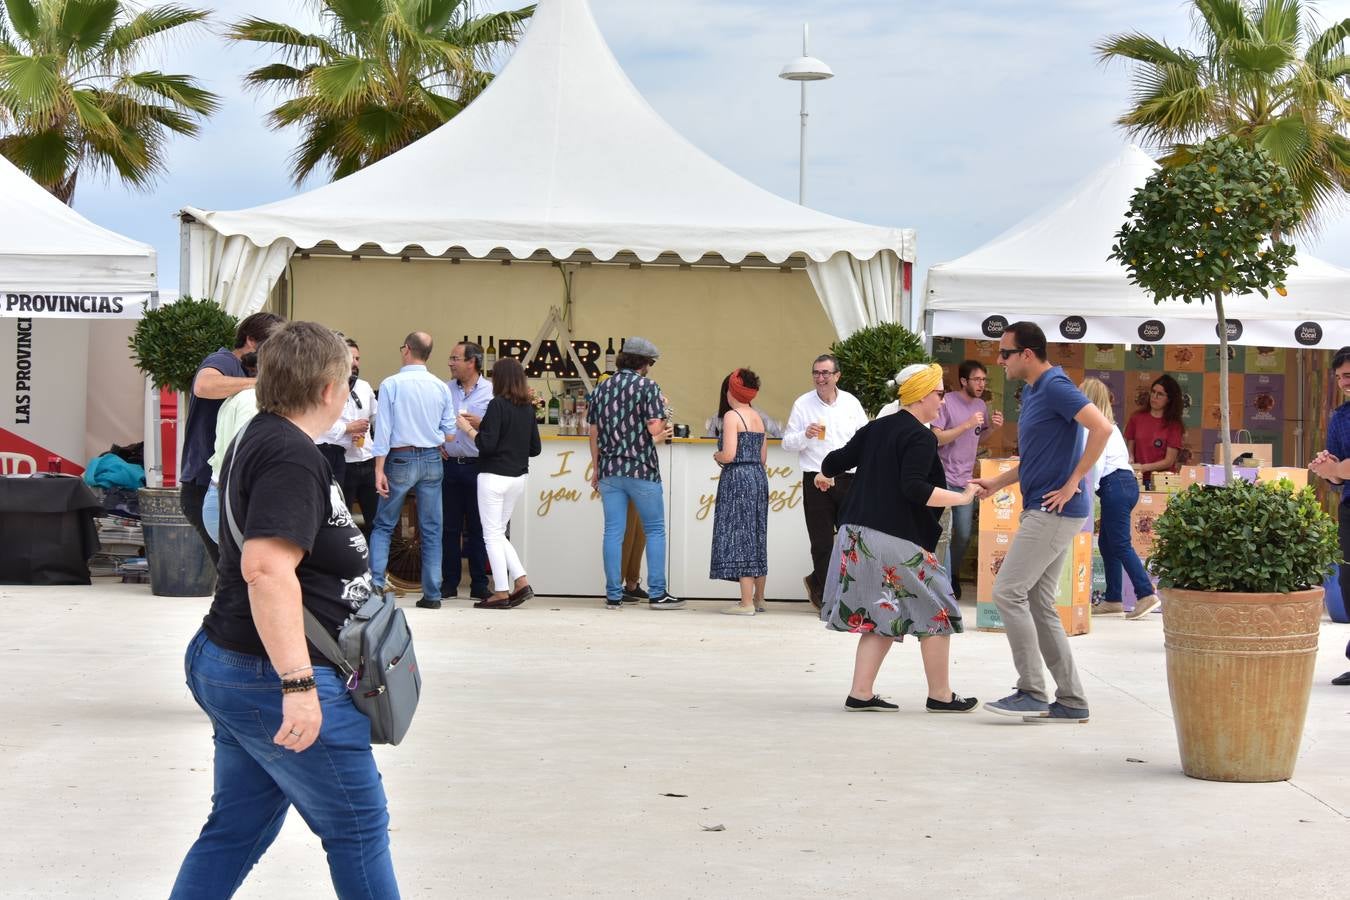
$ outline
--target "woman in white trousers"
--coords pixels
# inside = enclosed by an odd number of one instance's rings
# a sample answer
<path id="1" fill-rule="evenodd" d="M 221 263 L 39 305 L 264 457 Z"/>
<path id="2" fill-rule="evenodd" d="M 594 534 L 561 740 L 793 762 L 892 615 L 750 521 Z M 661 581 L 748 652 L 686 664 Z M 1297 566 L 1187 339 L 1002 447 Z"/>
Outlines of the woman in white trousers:
<path id="1" fill-rule="evenodd" d="M 492 597 L 474 603 L 476 609 L 512 609 L 535 595 L 517 553 L 505 536 L 513 509 L 525 490 L 529 458 L 540 455 L 542 448 L 528 386 L 523 369 L 515 359 L 503 358 L 494 365 L 491 376 L 494 394 L 477 428 L 464 412 L 457 417 L 457 427 L 464 429 L 479 449 L 479 474 L 477 480 L 478 507 L 485 545 L 494 583 Z"/>

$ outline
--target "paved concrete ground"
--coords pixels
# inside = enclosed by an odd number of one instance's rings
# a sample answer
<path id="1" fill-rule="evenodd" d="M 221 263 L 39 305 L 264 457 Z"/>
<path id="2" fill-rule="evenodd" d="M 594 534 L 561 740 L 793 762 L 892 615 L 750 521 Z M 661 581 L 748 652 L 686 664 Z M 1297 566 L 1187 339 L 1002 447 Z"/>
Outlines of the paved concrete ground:
<path id="1" fill-rule="evenodd" d="M 990 715 L 925 715 L 922 671 L 913 644 L 894 648 L 878 688 L 903 705 L 900 714 L 853 714 L 842 711 L 855 640 L 823 630 L 803 604 L 777 604 L 753 620 L 716 615 L 721 603 L 694 603 L 684 612 L 603 611 L 593 601 L 536 599 L 514 612 L 410 609 L 425 677 L 425 695 L 414 729 L 402 747 L 376 749 L 390 795 L 395 861 L 405 897 L 469 898 L 620 897 L 660 898 L 955 897 L 1326 897 L 1343 895 L 1350 806 L 1350 688 L 1334 688 L 1350 626 L 1325 623 L 1302 756 L 1293 782 L 1232 786 L 1191 780 L 1180 774 L 1165 683 L 1161 621 L 1095 620 L 1096 633 L 1073 640 L 1094 716 L 1086 726 L 1031 725 Z M 181 653 L 209 601 L 152 597 L 144 586 L 103 585 L 90 588 L 0 588 L 0 680 L 7 688 L 0 751 L 6 786 L 0 797 L 0 895 L 11 897 L 151 898 L 165 896 L 180 860 L 207 814 L 211 784 L 209 727 L 183 687 Z M 331 896 L 322 849 L 294 814 L 238 896 L 272 900 Z M 953 639 L 956 690 L 988 699 L 1004 694 L 1014 679 L 1004 636 L 974 632 Z"/>

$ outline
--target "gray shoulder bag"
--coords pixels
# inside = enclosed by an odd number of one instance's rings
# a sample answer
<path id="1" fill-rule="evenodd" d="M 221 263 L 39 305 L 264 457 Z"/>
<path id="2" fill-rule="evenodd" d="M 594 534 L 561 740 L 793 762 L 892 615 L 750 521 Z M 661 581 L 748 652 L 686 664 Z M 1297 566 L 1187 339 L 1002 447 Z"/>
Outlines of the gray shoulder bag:
<path id="1" fill-rule="evenodd" d="M 305 634 L 308 641 L 346 677 L 346 686 L 356 707 L 371 720 L 371 743 L 397 745 L 408 731 L 420 697 L 421 679 L 411 634 L 403 610 L 397 607 L 393 592 L 372 595 L 344 624 L 335 640 L 309 609 L 303 609 Z M 244 539 L 233 513 L 226 482 L 235 462 L 232 454 L 230 464 L 220 482 L 221 503 L 231 536 L 242 555 Z M 230 452 L 237 451 L 250 423 L 245 423 L 233 440 Z"/>

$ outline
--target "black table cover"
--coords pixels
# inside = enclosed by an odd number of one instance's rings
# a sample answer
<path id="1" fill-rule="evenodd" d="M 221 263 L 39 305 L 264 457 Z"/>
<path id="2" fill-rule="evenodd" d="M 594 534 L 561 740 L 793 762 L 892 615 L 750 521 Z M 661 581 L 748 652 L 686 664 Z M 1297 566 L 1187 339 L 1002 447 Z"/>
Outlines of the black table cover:
<path id="1" fill-rule="evenodd" d="M 101 504 L 82 479 L 72 476 L 0 476 L 0 583 L 44 585 L 91 584 L 87 561 L 101 548 L 93 519 L 102 513 Z"/>

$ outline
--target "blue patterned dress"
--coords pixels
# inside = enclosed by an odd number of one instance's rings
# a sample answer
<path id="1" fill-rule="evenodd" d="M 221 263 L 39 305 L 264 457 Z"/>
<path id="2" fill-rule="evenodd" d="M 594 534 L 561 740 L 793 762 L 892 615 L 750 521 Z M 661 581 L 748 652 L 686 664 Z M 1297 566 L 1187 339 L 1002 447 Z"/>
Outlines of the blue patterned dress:
<path id="1" fill-rule="evenodd" d="M 710 579 L 735 581 L 743 577 L 759 577 L 767 574 L 767 542 L 768 482 L 761 455 L 765 435 L 761 432 L 742 431 L 738 435 L 736 455 L 732 462 L 725 465 L 720 476 L 715 507 L 710 572 Z"/>

